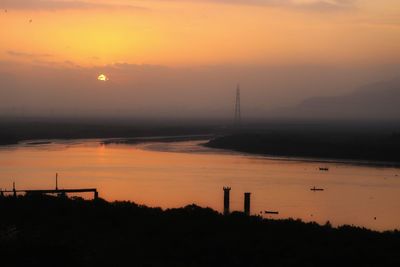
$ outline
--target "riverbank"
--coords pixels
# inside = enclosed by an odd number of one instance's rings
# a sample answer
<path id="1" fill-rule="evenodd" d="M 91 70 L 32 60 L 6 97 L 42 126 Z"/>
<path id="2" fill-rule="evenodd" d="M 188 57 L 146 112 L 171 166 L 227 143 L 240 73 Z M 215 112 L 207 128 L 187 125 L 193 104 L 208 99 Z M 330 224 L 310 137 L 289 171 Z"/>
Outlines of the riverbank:
<path id="1" fill-rule="evenodd" d="M 14 145 L 23 142 L 28 142 L 32 145 L 40 145 L 43 141 L 48 142 L 59 139 L 67 140 L 90 139 L 104 139 L 104 144 L 116 143 L 133 144 L 150 141 L 160 141 L 165 142 L 195 140 L 213 135 L 217 126 L 211 123 L 193 124 L 188 123 L 184 124 L 180 122 L 158 122 L 107 120 L 72 120 L 62 119 L 56 120 L 40 119 L 24 120 L 0 120 L 0 146 L 5 145 Z"/>
<path id="2" fill-rule="evenodd" d="M 256 216 L 248 217 L 240 213 L 234 213 L 229 216 L 224 216 L 211 209 L 190 205 L 183 208 L 163 210 L 159 208 L 151 208 L 128 202 L 115 202 L 111 203 L 101 200 L 94 201 L 63 199 L 51 197 L 21 197 L 17 199 L 0 197 L 0 213 L 2 217 L 0 224 L 0 254 L 4 266 L 54 266 L 55 261 L 57 266 L 201 266 L 374 266 L 398 266 L 400 262 L 400 232 L 387 232 L 381 233 L 359 228 L 347 226 L 333 228 L 329 224 L 321 226 L 314 223 L 305 223 L 293 220 L 266 220 Z"/>
<path id="3" fill-rule="evenodd" d="M 221 136 L 211 140 L 204 146 L 215 148 L 226 149 L 240 152 L 279 157 L 294 157 L 307 159 L 317 159 L 340 162 L 341 161 L 351 161 L 354 163 L 361 163 L 386 166 L 400 166 L 400 156 L 398 152 L 400 149 L 400 134 L 348 134 L 308 133 L 304 134 L 294 133 L 244 133 Z"/>
<path id="4" fill-rule="evenodd" d="M 103 140 L 101 143 L 105 145 L 114 144 L 124 144 L 133 145 L 142 143 L 157 142 L 169 143 L 174 142 L 194 141 L 211 139 L 215 136 L 211 134 L 208 135 L 187 135 L 165 136 L 160 136 L 144 137 L 122 138 L 114 138 Z"/>

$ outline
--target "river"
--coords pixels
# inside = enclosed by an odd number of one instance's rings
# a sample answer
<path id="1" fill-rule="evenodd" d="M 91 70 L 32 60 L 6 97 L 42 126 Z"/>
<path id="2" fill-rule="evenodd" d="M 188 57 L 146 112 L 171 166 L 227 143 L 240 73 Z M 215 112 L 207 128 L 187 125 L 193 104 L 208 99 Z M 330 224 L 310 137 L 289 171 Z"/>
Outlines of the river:
<path id="1" fill-rule="evenodd" d="M 14 180 L 18 189 L 53 189 L 55 185 L 55 173 L 59 173 L 59 188 L 67 188 L 96 187 L 101 197 L 107 200 L 130 200 L 140 204 L 165 208 L 180 207 L 192 203 L 222 211 L 223 207 L 223 186 L 231 186 L 231 210 L 243 210 L 244 192 L 251 192 L 251 213 L 260 215 L 264 211 L 279 211 L 278 215 L 261 215 L 268 218 L 299 218 L 305 221 L 314 221 L 323 224 L 328 221 L 335 226 L 349 224 L 377 230 L 390 230 L 400 228 L 400 169 L 344 163 L 325 162 L 270 158 L 207 148 L 200 145 L 206 141 L 170 142 L 166 143 L 150 142 L 133 145 L 117 144 L 103 145 L 100 140 L 85 140 L 67 141 L 60 140 L 49 143 L 30 144 L 28 141 L 19 145 L 0 147 L 0 188 L 11 189 Z M 314 186 L 325 191 L 310 191 Z M 329 168 L 329 171 L 320 171 L 320 167 Z"/>

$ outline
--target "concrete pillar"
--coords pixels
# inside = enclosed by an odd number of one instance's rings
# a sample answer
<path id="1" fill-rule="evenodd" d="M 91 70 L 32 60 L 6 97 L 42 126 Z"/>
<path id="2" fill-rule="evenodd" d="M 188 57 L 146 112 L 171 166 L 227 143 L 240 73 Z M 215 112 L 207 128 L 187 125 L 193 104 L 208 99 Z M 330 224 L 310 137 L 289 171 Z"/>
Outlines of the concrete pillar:
<path id="1" fill-rule="evenodd" d="M 244 194 L 244 211 L 245 215 L 250 215 L 250 197 L 251 193 L 247 192 L 245 193 Z"/>
<path id="2" fill-rule="evenodd" d="M 224 193 L 224 211 L 223 213 L 224 215 L 228 215 L 230 212 L 230 192 L 231 188 L 229 187 L 223 187 Z"/>

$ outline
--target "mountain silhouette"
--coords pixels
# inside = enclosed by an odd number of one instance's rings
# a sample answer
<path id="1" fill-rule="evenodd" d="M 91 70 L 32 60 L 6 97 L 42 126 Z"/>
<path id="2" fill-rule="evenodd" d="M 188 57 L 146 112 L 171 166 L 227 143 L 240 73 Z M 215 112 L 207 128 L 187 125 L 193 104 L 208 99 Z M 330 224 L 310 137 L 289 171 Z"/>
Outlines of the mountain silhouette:
<path id="1" fill-rule="evenodd" d="M 272 114 L 279 114 L 278 116 L 297 118 L 318 119 L 400 119 L 400 79 L 396 79 L 389 81 L 385 81 L 373 83 L 361 87 L 349 94 L 340 96 L 322 97 L 313 97 L 305 100 L 295 107 L 289 108 L 285 108 L 273 111 Z"/>

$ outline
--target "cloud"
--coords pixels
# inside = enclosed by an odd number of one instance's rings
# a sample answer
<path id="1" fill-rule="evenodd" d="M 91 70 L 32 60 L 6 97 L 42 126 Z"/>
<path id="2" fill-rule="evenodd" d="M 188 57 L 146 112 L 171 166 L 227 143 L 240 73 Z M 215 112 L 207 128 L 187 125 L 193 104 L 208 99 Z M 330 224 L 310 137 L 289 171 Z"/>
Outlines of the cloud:
<path id="1" fill-rule="evenodd" d="M 51 57 L 54 55 L 48 54 L 41 54 L 29 53 L 18 51 L 7 51 L 7 54 L 14 57 L 21 57 L 30 58 L 47 57 Z"/>
<path id="2" fill-rule="evenodd" d="M 300 3 L 292 3 L 293 7 L 301 9 L 305 9 L 310 10 L 323 12 L 330 11 L 340 11 L 351 10 L 355 8 L 356 4 L 354 0 L 338 0 L 324 1 L 320 0 L 322 1 L 312 1 Z"/>
<path id="3" fill-rule="evenodd" d="M 400 16 L 396 15 L 380 15 L 376 16 L 370 16 L 367 18 L 361 18 L 353 21 L 356 22 L 354 23 L 369 25 L 387 26 L 392 27 L 399 27 L 400 25 Z"/>
<path id="4" fill-rule="evenodd" d="M 6 9 L 27 10 L 48 10 L 52 11 L 59 10 L 85 9 L 124 9 L 145 10 L 146 8 L 138 6 L 130 5 L 109 4 L 103 3 L 97 3 L 84 1 L 66 0 L 68 1 L 52 0 L 2 0 L 0 3 L 0 8 Z"/>
<path id="5" fill-rule="evenodd" d="M 319 12 L 344 11 L 354 9 L 357 0 L 164 0 L 164 1 L 187 2 L 199 3 L 200 2 L 207 2 L 219 4 L 243 5 L 286 8 L 294 10 L 313 11 Z M 117 4 L 101 2 L 91 2 L 83 0 L 5 0 L 1 0 L 0 7 L 6 9 L 29 10 L 49 10 L 53 11 L 58 10 L 81 9 L 107 9 L 146 10 L 149 8 L 126 4 Z"/>
<path id="6" fill-rule="evenodd" d="M 174 0 L 177 1 L 204 2 L 219 3 L 223 4 L 240 5 L 251 5 L 255 6 L 276 7 L 292 9 L 296 10 L 313 11 L 325 12 L 334 11 L 341 11 L 353 9 L 355 8 L 356 0 L 196 0 L 198 1 L 190 0 Z"/>

